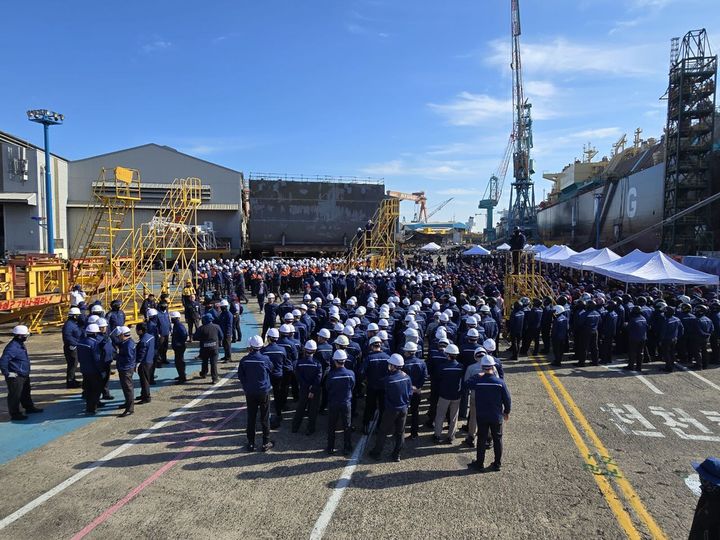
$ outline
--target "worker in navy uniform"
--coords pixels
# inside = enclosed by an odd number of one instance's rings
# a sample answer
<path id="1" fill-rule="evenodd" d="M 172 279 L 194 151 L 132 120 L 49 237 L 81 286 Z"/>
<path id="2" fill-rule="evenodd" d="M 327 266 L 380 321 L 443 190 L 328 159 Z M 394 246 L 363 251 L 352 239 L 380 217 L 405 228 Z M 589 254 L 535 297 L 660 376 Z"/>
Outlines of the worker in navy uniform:
<path id="1" fill-rule="evenodd" d="M 150 384 L 155 355 L 155 336 L 149 332 L 146 323 L 141 323 L 136 326 L 136 332 L 139 338 L 136 347 L 136 369 L 140 379 L 141 389 L 141 393 L 138 399 L 138 404 L 151 403 Z"/>
<path id="2" fill-rule="evenodd" d="M 701 494 L 694 515 L 689 535 L 689 540 L 707 540 L 720 538 L 720 460 L 716 457 L 709 457 L 701 463 L 693 462 L 692 465 L 699 475 Z"/>
<path id="3" fill-rule="evenodd" d="M 320 388 L 323 372 L 322 365 L 315 356 L 318 347 L 314 340 L 307 340 L 304 345 L 303 350 L 295 366 L 295 373 L 299 388 L 299 399 L 292 423 L 292 433 L 298 433 L 303 418 L 306 412 L 308 417 L 307 435 L 314 434 L 320 401 Z"/>
<path id="4" fill-rule="evenodd" d="M 692 312 L 692 307 L 689 302 L 689 298 L 685 297 L 688 301 L 680 303 L 679 311 L 676 316 L 679 318 L 684 328 L 684 332 L 683 337 L 678 340 L 677 349 L 678 358 L 682 362 L 686 362 L 688 359 L 688 344 L 687 342 L 691 333 L 690 326 L 694 325 L 696 317 Z"/>
<path id="5" fill-rule="evenodd" d="M 553 357 L 552 366 L 561 367 L 563 357 L 566 347 L 569 330 L 569 321 L 563 305 L 555 305 L 553 309 L 554 311 L 554 318 L 551 333 L 551 337 Z"/>
<path id="6" fill-rule="evenodd" d="M 101 317 L 97 322 L 99 329 L 99 334 L 96 335 L 101 348 L 101 358 L 104 365 L 105 365 L 101 399 L 104 400 L 111 400 L 115 397 L 109 393 L 109 381 L 111 373 L 111 366 L 115 353 L 115 346 L 108 332 L 109 324 L 107 320 Z"/>
<path id="7" fill-rule="evenodd" d="M 708 368 L 708 350 L 707 352 L 708 341 L 714 329 L 711 320 L 707 317 L 708 309 L 706 305 L 699 305 L 696 309 L 696 319 L 695 324 L 690 324 L 690 334 L 688 335 L 687 344 L 689 360 L 693 362 L 692 369 L 702 370 Z"/>
<path id="8" fill-rule="evenodd" d="M 579 361 L 575 364 L 577 368 L 584 366 L 586 361 L 586 355 L 589 353 L 592 366 L 597 366 L 599 362 L 598 357 L 598 330 L 601 320 L 601 316 L 595 302 L 591 300 L 586 303 L 584 316 L 580 325 L 579 330 L 582 336 L 583 347 L 580 352 L 580 356 Z"/>
<path id="9" fill-rule="evenodd" d="M 347 353 L 343 350 L 336 350 L 333 355 L 333 368 L 328 375 L 325 384 L 328 394 L 328 433 L 326 450 L 327 454 L 335 454 L 335 431 L 338 421 L 341 422 L 344 434 L 344 454 L 352 453 L 351 430 L 351 404 L 355 380 L 355 374 L 344 366 L 347 359 Z"/>
<path id="10" fill-rule="evenodd" d="M 24 420 L 28 417 L 20 411 L 20 404 L 24 408 L 26 413 L 38 413 L 44 410 L 35 406 L 31 397 L 30 374 L 30 362 L 25 343 L 30 334 L 27 326 L 17 325 L 12 330 L 13 338 L 5 347 L 0 358 L 0 370 L 5 378 L 8 391 L 7 397 L 8 411 L 12 420 Z"/>
<path id="11" fill-rule="evenodd" d="M 631 311 L 626 330 L 628 341 L 628 365 L 622 368 L 628 370 L 642 371 L 643 352 L 647 337 L 648 323 L 643 314 L 640 306 L 633 306 Z"/>
<path id="12" fill-rule="evenodd" d="M 491 356 L 486 356 L 480 361 L 483 372 L 470 378 L 466 383 L 468 388 L 474 392 L 478 435 L 476 460 L 470 462 L 469 467 L 479 471 L 485 471 L 484 465 L 488 433 L 492 436 L 494 455 L 494 460 L 488 470 L 500 471 L 503 450 L 502 441 L 502 434 L 503 422 L 508 420 L 511 409 L 511 397 L 504 380 L 498 377 L 494 372 L 495 362 Z"/>
<path id="13" fill-rule="evenodd" d="M 172 321 L 171 345 L 174 355 L 174 362 L 178 375 L 174 380 L 179 384 L 183 384 L 187 381 L 186 374 L 186 366 L 184 356 L 186 349 L 186 343 L 188 339 L 188 331 L 180 320 L 180 313 L 176 311 L 170 313 L 171 323 Z"/>
<path id="14" fill-rule="evenodd" d="M 524 313 L 523 330 L 523 334 L 521 352 L 523 356 L 527 355 L 531 345 L 534 343 L 533 355 L 538 355 L 539 351 L 540 335 L 542 322 L 543 312 L 541 300 L 535 299 L 533 302 L 533 307 Z"/>
<path id="15" fill-rule="evenodd" d="M 224 352 L 222 360 L 223 364 L 232 360 L 231 353 L 231 348 L 233 332 L 233 325 L 234 319 L 229 310 L 230 304 L 225 298 L 220 303 L 221 312 L 219 314 L 217 323 L 220 327 L 223 334 L 222 345 Z"/>
<path id="16" fill-rule="evenodd" d="M 610 364 L 612 361 L 612 350 L 615 337 L 617 333 L 618 315 L 616 308 L 615 302 L 611 301 L 607 303 L 606 308 L 601 314 L 601 320 L 598 333 L 599 337 L 599 364 Z"/>
<path id="17" fill-rule="evenodd" d="M 105 372 L 105 365 L 101 356 L 101 344 L 96 337 L 99 333 L 99 328 L 97 324 L 91 323 L 86 327 L 85 336 L 78 341 L 78 360 L 83 377 L 83 396 L 86 402 L 86 407 L 85 412 L 90 415 L 95 414 L 97 408 L 100 404 L 100 400 Z"/>
<path id="18" fill-rule="evenodd" d="M 384 402 L 383 390 L 384 391 L 383 379 L 388 375 L 387 362 L 389 355 L 382 351 L 382 341 L 379 337 L 375 336 L 370 339 L 370 351 L 364 359 L 363 364 L 362 373 L 365 378 L 367 383 L 365 405 L 363 416 L 363 431 L 366 436 L 369 432 L 369 427 L 376 410 L 379 410 L 378 421 L 381 421 Z"/>
<path id="19" fill-rule="evenodd" d="M 284 367 L 288 361 L 286 349 L 277 343 L 280 336 L 278 329 L 274 328 L 270 328 L 267 332 L 266 336 L 268 343 L 262 350 L 262 353 L 270 358 L 273 365 L 271 373 L 271 381 L 273 392 L 273 407 L 275 413 L 271 419 L 271 428 L 276 429 L 280 426 L 282 419 L 282 413 L 286 404 L 287 394 L 287 389 L 283 387 L 284 382 L 283 373 Z"/>
<path id="20" fill-rule="evenodd" d="M 146 319 L 146 326 L 145 331 L 153 337 L 153 350 L 154 358 L 153 363 L 150 369 L 150 385 L 155 385 L 155 371 L 159 364 L 159 359 L 157 345 L 159 337 L 158 320 L 157 316 L 158 314 L 157 308 L 153 307 L 148 309 L 145 313 Z"/>
<path id="21" fill-rule="evenodd" d="M 187 326 L 188 334 L 188 341 L 191 341 L 195 331 L 199 328 L 201 317 L 200 313 L 201 311 L 201 305 L 196 299 L 195 294 L 190 294 L 184 302 L 184 314 Z"/>
<path id="22" fill-rule="evenodd" d="M 521 349 L 522 335 L 524 324 L 525 313 L 522 306 L 519 302 L 515 302 L 508 322 L 508 327 L 511 345 L 511 357 L 513 360 L 517 360 Z"/>
<path id="23" fill-rule="evenodd" d="M 434 439 L 436 443 L 452 444 L 455 436 L 462 388 L 462 382 L 464 370 L 461 364 L 457 361 L 460 351 L 456 345 L 450 343 L 445 350 L 448 359 L 437 367 L 438 388 L 438 400 L 434 426 Z M 448 436 L 442 440 L 441 436 L 446 415 L 449 415 Z"/>
<path id="24" fill-rule="evenodd" d="M 552 299 L 546 296 L 542 302 L 542 308 L 543 310 L 541 320 L 541 332 L 543 344 L 542 354 L 549 354 L 551 350 L 551 332 L 554 312 L 553 307 Z"/>
<path id="25" fill-rule="evenodd" d="M 658 340 L 662 359 L 665 363 L 664 371 L 668 372 L 672 372 L 676 356 L 676 348 L 678 340 L 683 336 L 684 328 L 679 318 L 675 316 L 675 308 L 666 306 L 664 310 L 665 322 L 661 325 L 656 325 L 656 337 Z"/>
<path id="26" fill-rule="evenodd" d="M 512 270 L 513 274 L 518 274 L 520 269 L 520 255 L 526 243 L 526 237 L 521 231 L 519 227 L 515 227 L 513 233 L 510 238 L 508 243 L 512 252 L 513 268 Z"/>
<path id="27" fill-rule="evenodd" d="M 223 339 L 223 333 L 220 327 L 213 322 L 213 316 L 207 312 L 202 318 L 202 324 L 195 334 L 195 338 L 199 343 L 199 354 L 202 362 L 199 377 L 204 379 L 210 371 L 212 384 L 217 383 L 218 379 L 217 363 L 219 354 L 218 353 L 220 347 Z"/>
<path id="28" fill-rule="evenodd" d="M 268 329 L 275 327 L 277 319 L 279 306 L 276 302 L 275 294 L 270 293 L 267 298 L 267 301 L 262 308 L 263 314 L 263 335 L 266 335 Z"/>
<path id="29" fill-rule="evenodd" d="M 711 335 L 710 340 L 711 352 L 710 363 L 715 364 L 720 363 L 720 300 L 714 298 L 710 303 L 709 307 L 710 309 L 708 316 L 713 324 L 713 332 Z"/>
<path id="30" fill-rule="evenodd" d="M 319 410 L 320 414 L 325 414 L 327 407 L 327 392 L 325 388 L 325 381 L 332 365 L 332 356 L 334 351 L 332 346 L 329 342 L 331 335 L 329 330 L 321 327 L 317 334 L 317 338 L 318 349 L 316 354 L 323 368 L 323 374 L 321 384 L 321 397 Z"/>
<path id="31" fill-rule="evenodd" d="M 413 352 L 411 347 L 409 350 L 403 352 L 404 365 L 402 367 L 403 371 L 409 375 L 412 386 L 412 394 L 410 398 L 409 410 L 411 427 L 410 428 L 410 438 L 414 439 L 418 437 L 419 421 L 419 406 L 421 399 L 421 391 L 428 377 L 428 372 L 426 363 Z"/>
<path id="32" fill-rule="evenodd" d="M 293 324 L 282 324 L 279 329 L 280 337 L 276 343 L 286 349 L 287 360 L 283 367 L 283 383 L 281 388 L 284 393 L 282 397 L 284 408 L 291 387 L 292 388 L 293 398 L 297 401 L 298 395 L 297 382 L 294 373 L 294 365 L 296 364 L 299 354 L 300 344 L 293 337 L 295 330 Z"/>
<path id="33" fill-rule="evenodd" d="M 387 361 L 387 368 L 389 375 L 383 379 L 384 387 L 384 415 L 377 432 L 375 446 L 369 455 L 374 459 L 380 459 L 387 435 L 393 434 L 394 447 L 390 458 L 396 462 L 400 462 L 400 455 L 404 442 L 404 433 L 410 401 L 413 391 L 413 387 L 411 379 L 402 369 L 404 365 L 404 358 L 398 354 L 393 354 Z"/>
<path id="34" fill-rule="evenodd" d="M 78 364 L 77 351 L 77 344 L 83 335 L 83 331 L 77 319 L 81 316 L 81 310 L 77 307 L 70 307 L 67 319 L 63 325 L 62 329 L 63 351 L 65 357 L 67 369 L 66 370 L 66 388 L 76 388 L 80 387 L 80 383 L 76 380 L 76 372 Z"/>
<path id="35" fill-rule="evenodd" d="M 120 382 L 124 397 L 124 403 L 118 407 L 124 411 L 118 417 L 125 417 L 134 413 L 134 392 L 133 375 L 136 369 L 136 344 L 131 338 L 131 331 L 126 325 L 119 328 L 119 337 L 118 352 L 116 358 L 116 366 Z"/>
<path id="36" fill-rule="evenodd" d="M 106 318 L 108 322 L 108 334 L 112 335 L 116 328 L 120 327 L 125 325 L 126 317 L 125 313 L 121 308 L 121 300 L 112 300 L 110 305 L 111 309 L 108 313 Z"/>
<path id="37" fill-rule="evenodd" d="M 247 422 L 246 433 L 247 439 L 246 450 L 255 451 L 256 422 L 259 411 L 263 438 L 262 450 L 266 451 L 274 446 L 274 442 L 270 440 L 269 411 L 270 398 L 269 396 L 271 388 L 270 375 L 273 369 L 273 364 L 269 357 L 261 352 L 263 341 L 261 337 L 256 335 L 251 337 L 248 342 L 251 351 L 240 360 L 238 367 L 238 376 L 245 393 L 247 409 Z"/>
<path id="38" fill-rule="evenodd" d="M 158 365 L 164 365 L 169 364 L 167 357 L 167 353 L 169 342 L 169 338 L 171 331 L 171 322 L 168 310 L 168 304 L 161 301 L 158 305 L 157 322 L 158 332 L 156 344 L 157 348 L 156 355 L 158 359 Z"/>

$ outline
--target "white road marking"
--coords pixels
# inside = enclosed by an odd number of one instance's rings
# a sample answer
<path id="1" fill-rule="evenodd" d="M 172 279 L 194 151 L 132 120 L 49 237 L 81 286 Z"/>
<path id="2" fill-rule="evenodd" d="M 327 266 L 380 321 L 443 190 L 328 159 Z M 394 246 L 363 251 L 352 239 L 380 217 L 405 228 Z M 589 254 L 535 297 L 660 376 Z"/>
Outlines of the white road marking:
<path id="1" fill-rule="evenodd" d="M 236 375 L 237 371 L 232 371 L 224 376 L 220 381 L 186 404 L 132 439 L 104 456 L 88 467 L 80 471 L 48 491 L 39 496 L 0 521 L 0 530 L 2 530 L 77 482 L 95 470 L 101 467 L 107 462 L 121 454 L 166 425 L 173 419 L 181 415 L 201 402 L 211 395 Z"/>
<path id="2" fill-rule="evenodd" d="M 704 382 L 716 390 L 720 391 L 720 386 L 716 384 L 704 377 L 682 365 L 678 363 L 675 363 L 675 366 L 679 369 L 688 373 L 692 375 L 698 379 Z"/>
<path id="3" fill-rule="evenodd" d="M 701 495 L 701 491 L 699 475 L 696 473 L 691 474 L 684 479 L 685 484 L 691 491 L 695 496 L 700 497 Z"/>
<path id="4" fill-rule="evenodd" d="M 602 367 L 611 371 L 622 373 L 626 373 L 632 375 L 637 378 L 649 388 L 653 392 L 658 395 L 663 395 L 664 393 L 651 382 L 647 378 L 646 376 L 630 371 L 625 371 L 619 368 L 614 365 L 609 366 L 603 364 Z"/>
<path id="5" fill-rule="evenodd" d="M 321 540 L 343 496 L 345 490 L 349 485 L 353 474 L 364 452 L 367 442 L 376 428 L 378 413 L 376 412 L 370 427 L 369 434 L 362 437 L 358 443 L 352 455 L 350 460 L 343 470 L 341 475 L 319 517 L 316 522 L 310 535 L 310 540 Z"/>

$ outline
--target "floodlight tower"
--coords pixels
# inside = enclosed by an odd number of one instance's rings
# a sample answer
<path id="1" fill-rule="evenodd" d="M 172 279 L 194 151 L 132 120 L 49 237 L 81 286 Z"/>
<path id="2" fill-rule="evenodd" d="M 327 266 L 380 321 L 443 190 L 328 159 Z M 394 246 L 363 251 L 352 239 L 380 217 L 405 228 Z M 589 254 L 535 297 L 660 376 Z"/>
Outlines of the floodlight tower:
<path id="1" fill-rule="evenodd" d="M 54 242 L 54 229 L 53 200 L 49 138 L 49 126 L 62 124 L 64 120 L 64 115 L 45 109 L 27 110 L 28 120 L 42 124 L 44 128 L 45 177 L 45 196 L 46 216 L 47 250 L 47 254 L 54 254 L 55 247 Z"/>
<path id="2" fill-rule="evenodd" d="M 511 0 L 512 60 L 512 87 L 514 114 L 513 121 L 513 138 L 514 142 L 513 155 L 513 180 L 508 217 L 509 235 L 514 227 L 520 227 L 529 238 L 537 238 L 537 215 L 535 205 L 534 184 L 530 177 L 534 173 L 532 161 L 530 157 L 530 150 L 533 146 L 532 135 L 531 105 L 524 95 L 520 47 L 520 39 L 521 31 L 519 5 L 519 0 Z"/>

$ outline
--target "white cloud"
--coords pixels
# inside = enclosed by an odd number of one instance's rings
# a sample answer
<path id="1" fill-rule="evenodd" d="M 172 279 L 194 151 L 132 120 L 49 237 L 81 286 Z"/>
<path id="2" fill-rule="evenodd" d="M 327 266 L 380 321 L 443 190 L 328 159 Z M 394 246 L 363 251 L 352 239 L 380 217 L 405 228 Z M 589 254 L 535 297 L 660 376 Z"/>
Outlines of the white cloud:
<path id="1" fill-rule="evenodd" d="M 466 176 L 473 173 L 459 162 L 445 161 L 429 161 L 419 162 L 415 160 L 397 159 L 368 165 L 362 169 L 363 173 L 375 176 L 418 176 L 434 178 L 453 176 Z"/>
<path id="2" fill-rule="evenodd" d="M 578 43 L 559 37 L 551 41 L 540 43 L 523 43 L 522 47 L 523 69 L 529 73 L 574 73 L 585 72 L 629 76 L 639 76 L 661 73 L 657 59 L 661 58 L 662 50 L 658 51 L 658 44 L 636 45 L 615 45 Z M 490 53 L 487 59 L 488 63 L 504 70 L 508 69 L 510 58 L 510 44 L 505 40 L 495 40 L 490 42 Z"/>
<path id="3" fill-rule="evenodd" d="M 573 133 L 569 135 L 569 139 L 604 139 L 613 138 L 615 139 L 622 135 L 622 130 L 618 127 L 606 127 L 604 128 L 591 129 Z"/>
<path id="4" fill-rule="evenodd" d="M 143 45 L 142 48 L 143 52 L 148 53 L 164 50 L 172 47 L 172 42 L 165 40 L 161 39 L 157 39 Z"/>
<path id="5" fill-rule="evenodd" d="M 446 189 L 435 192 L 440 195 L 461 196 L 468 196 L 472 195 L 477 196 L 483 196 L 484 191 L 479 189 L 457 188 L 450 188 Z"/>
<path id="6" fill-rule="evenodd" d="M 451 103 L 441 104 L 429 103 L 428 106 L 437 113 L 445 117 L 449 124 L 457 126 L 473 126 L 511 114 L 511 99 L 497 99 L 485 94 L 474 94 L 463 90 Z"/>
<path id="7" fill-rule="evenodd" d="M 180 139 L 172 144 L 177 147 L 179 151 L 189 154 L 203 157 L 220 154 L 226 152 L 233 152 L 244 151 L 256 147 L 257 143 L 250 143 L 244 140 L 232 137 L 225 138 L 219 137 L 209 137 L 205 138 L 194 138 Z"/>
<path id="8" fill-rule="evenodd" d="M 533 80 L 525 82 L 525 92 L 529 97 L 542 98 L 547 98 L 554 97 L 558 91 L 556 86 L 552 82 L 546 81 Z"/>

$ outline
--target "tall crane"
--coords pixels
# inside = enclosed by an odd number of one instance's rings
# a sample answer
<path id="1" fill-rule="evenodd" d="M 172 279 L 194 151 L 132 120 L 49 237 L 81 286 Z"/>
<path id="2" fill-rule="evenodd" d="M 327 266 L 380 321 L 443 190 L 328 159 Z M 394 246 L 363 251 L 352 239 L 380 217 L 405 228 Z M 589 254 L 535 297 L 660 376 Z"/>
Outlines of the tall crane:
<path id="1" fill-rule="evenodd" d="M 496 172 L 490 178 L 483 197 L 479 202 L 478 208 L 482 210 L 486 210 L 486 226 L 483 232 L 484 236 L 484 241 L 490 243 L 496 241 L 496 232 L 494 227 L 493 212 L 494 208 L 498 205 L 502 193 L 511 155 L 512 155 L 514 146 L 512 133 L 509 138 L 503 158 Z"/>
<path id="2" fill-rule="evenodd" d="M 428 212 L 426 222 L 441 210 L 455 198 L 451 197 L 437 205 L 436 207 Z"/>
<path id="3" fill-rule="evenodd" d="M 388 197 L 415 202 L 415 212 L 413 222 L 419 222 L 426 223 L 428 218 L 427 211 L 427 199 L 424 191 L 419 192 L 407 193 L 388 190 L 386 194 Z"/>
<path id="4" fill-rule="evenodd" d="M 513 180 L 508 215 L 508 233 L 515 227 L 520 227 L 529 238 L 537 238 L 537 216 L 535 204 L 534 184 L 530 177 L 534 173 L 532 160 L 530 158 L 530 150 L 533 146 L 532 135 L 531 105 L 524 95 L 520 46 L 521 25 L 520 21 L 519 0 L 511 0 L 512 64 L 512 92 L 514 112 L 513 123 L 513 139 L 514 143 L 513 156 Z"/>

